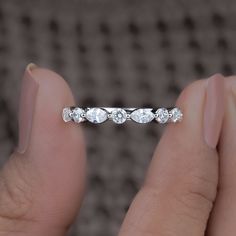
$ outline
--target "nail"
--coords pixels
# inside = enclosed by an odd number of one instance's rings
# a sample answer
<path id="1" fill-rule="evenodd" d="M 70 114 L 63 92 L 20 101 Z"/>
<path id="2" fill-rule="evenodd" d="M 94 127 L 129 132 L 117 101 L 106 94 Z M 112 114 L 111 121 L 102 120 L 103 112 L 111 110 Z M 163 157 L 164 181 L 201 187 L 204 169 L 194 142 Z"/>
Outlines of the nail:
<path id="1" fill-rule="evenodd" d="M 233 85 L 230 85 L 233 96 L 235 96 L 236 98 L 236 87 L 233 83 Z"/>
<path id="2" fill-rule="evenodd" d="M 20 153 L 24 153 L 27 149 L 29 143 L 31 132 L 33 119 L 35 104 L 39 86 L 35 79 L 34 79 L 32 75 L 32 71 L 38 66 L 34 65 L 36 64 L 30 63 L 26 68 L 22 81 L 20 98 L 19 111 L 19 115 L 18 119 L 19 123 L 19 139 L 17 151 Z"/>
<path id="3" fill-rule="evenodd" d="M 208 81 L 206 92 L 206 98 L 204 116 L 204 137 L 206 144 L 210 147 L 214 149 L 217 146 L 219 139 L 221 129 L 224 113 L 224 78 L 221 74 L 216 74 L 209 78 Z"/>

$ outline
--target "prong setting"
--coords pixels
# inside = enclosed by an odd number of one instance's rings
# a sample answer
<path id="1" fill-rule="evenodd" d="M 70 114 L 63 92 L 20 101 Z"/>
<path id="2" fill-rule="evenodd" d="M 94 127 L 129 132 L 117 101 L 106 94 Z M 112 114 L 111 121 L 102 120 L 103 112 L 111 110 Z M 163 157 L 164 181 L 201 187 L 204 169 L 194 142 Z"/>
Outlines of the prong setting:
<path id="1" fill-rule="evenodd" d="M 77 123 L 81 123 L 82 122 L 87 121 L 94 124 L 98 124 L 103 123 L 108 120 L 112 121 L 116 124 L 124 124 L 127 120 L 131 120 L 137 123 L 142 124 L 151 123 L 149 122 L 155 121 L 160 124 L 173 123 L 180 122 L 183 118 L 183 114 L 181 110 L 177 107 L 173 108 L 160 108 L 156 109 L 152 108 L 128 108 L 106 107 L 89 107 L 85 108 L 75 107 L 65 107 L 62 112 L 62 117 L 65 122 L 73 121 Z"/>
<path id="2" fill-rule="evenodd" d="M 164 124 L 168 122 L 169 118 L 169 113 L 167 109 L 165 108 L 159 108 L 155 113 L 155 117 L 157 122 L 161 124 Z"/>
<path id="3" fill-rule="evenodd" d="M 71 116 L 74 122 L 79 123 L 83 122 L 85 120 L 84 115 L 85 115 L 84 110 L 78 107 L 74 108 L 72 111 Z"/>
<path id="4" fill-rule="evenodd" d="M 183 115 L 182 111 L 178 108 L 174 108 L 169 112 L 170 116 L 170 120 L 174 123 L 182 121 L 183 117 Z"/>
<path id="5" fill-rule="evenodd" d="M 68 122 L 72 120 L 71 113 L 72 113 L 70 108 L 68 107 L 67 107 L 63 109 L 62 113 L 62 117 L 64 121 L 64 122 Z"/>
<path id="6" fill-rule="evenodd" d="M 114 123 L 119 124 L 121 124 L 125 122 L 127 118 L 127 113 L 124 109 L 120 108 L 114 108 L 111 114 L 111 117 Z"/>

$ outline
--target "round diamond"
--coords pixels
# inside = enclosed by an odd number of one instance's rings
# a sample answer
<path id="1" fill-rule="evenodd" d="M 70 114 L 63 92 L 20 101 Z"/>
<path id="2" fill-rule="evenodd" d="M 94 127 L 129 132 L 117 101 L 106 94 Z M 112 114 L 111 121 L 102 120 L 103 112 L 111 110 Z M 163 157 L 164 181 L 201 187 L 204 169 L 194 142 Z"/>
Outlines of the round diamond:
<path id="1" fill-rule="evenodd" d="M 159 123 L 163 124 L 167 122 L 169 119 L 169 113 L 167 109 L 165 108 L 161 108 L 157 109 L 157 110 L 155 114 L 156 114 L 156 119 Z"/>
<path id="2" fill-rule="evenodd" d="M 98 108 L 91 108 L 86 112 L 86 116 L 87 120 L 91 122 L 92 123 L 102 123 L 108 119 L 108 115 L 106 111 L 104 109 Z"/>
<path id="3" fill-rule="evenodd" d="M 118 124 L 121 124 L 125 122 L 127 118 L 127 114 L 125 110 L 120 108 L 116 108 L 118 109 L 114 109 L 111 114 L 111 117 L 113 121 L 114 122 Z"/>
<path id="4" fill-rule="evenodd" d="M 84 110 L 80 108 L 77 108 L 73 109 L 73 110 L 71 115 L 74 121 L 78 123 L 82 122 L 83 120 L 84 122 L 84 116 L 83 118 Z"/>
<path id="5" fill-rule="evenodd" d="M 68 122 L 72 120 L 71 116 L 71 112 L 72 113 L 70 108 L 68 107 L 66 108 L 64 108 L 62 113 L 62 117 L 65 122 Z"/>
<path id="6" fill-rule="evenodd" d="M 138 109 L 132 112 L 131 115 L 131 119 L 138 123 L 147 123 L 151 122 L 154 118 L 154 113 L 152 112 L 152 108 L 148 108 L 144 109 Z"/>
<path id="7" fill-rule="evenodd" d="M 178 122 L 182 120 L 183 116 L 183 115 L 180 109 L 178 108 L 173 108 L 170 112 L 170 117 L 171 121 L 175 123 L 176 122 Z"/>

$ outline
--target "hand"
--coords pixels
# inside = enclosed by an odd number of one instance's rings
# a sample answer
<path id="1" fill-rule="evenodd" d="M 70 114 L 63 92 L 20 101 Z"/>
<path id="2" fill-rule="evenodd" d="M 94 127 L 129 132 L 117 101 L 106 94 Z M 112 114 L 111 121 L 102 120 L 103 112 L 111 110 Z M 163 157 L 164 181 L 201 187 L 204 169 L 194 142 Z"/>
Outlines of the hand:
<path id="1" fill-rule="evenodd" d="M 143 186 L 135 198 L 121 227 L 119 236 L 190 236 L 200 236 L 204 235 L 213 236 L 234 236 L 236 232 L 236 225 L 234 221 L 236 214 L 236 204 L 234 204 L 236 196 L 236 141 L 235 137 L 236 129 L 236 81 L 234 77 L 225 79 L 218 74 L 208 79 L 195 82 L 184 90 L 177 101 L 177 106 L 183 110 L 184 118 L 181 123 L 168 125 L 162 138 L 156 149 Z M 60 236 L 65 235 L 68 228 L 77 214 L 83 195 L 86 170 L 85 147 L 83 135 L 80 125 L 71 123 L 65 124 L 61 118 L 61 112 L 63 107 L 74 104 L 73 96 L 67 84 L 59 75 L 46 69 L 40 68 L 31 64 L 26 69 L 23 81 L 19 120 L 19 144 L 17 148 L 0 172 L 0 235 L 15 236 Z"/>

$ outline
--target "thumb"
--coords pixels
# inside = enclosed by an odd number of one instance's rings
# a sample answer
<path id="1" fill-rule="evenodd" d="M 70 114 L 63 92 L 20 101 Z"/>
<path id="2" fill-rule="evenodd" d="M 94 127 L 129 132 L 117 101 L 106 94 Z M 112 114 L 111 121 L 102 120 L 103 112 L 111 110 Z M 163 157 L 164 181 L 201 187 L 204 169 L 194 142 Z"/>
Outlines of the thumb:
<path id="1" fill-rule="evenodd" d="M 85 150 L 82 132 L 80 127 L 73 124 L 73 123 L 65 125 L 61 117 L 61 112 L 64 106 L 74 105 L 74 100 L 71 92 L 67 84 L 60 76 L 53 72 L 30 64 L 26 69 L 22 83 L 22 88 L 20 101 L 19 122 L 19 144 L 17 150 L 13 153 L 8 161 L 0 172 L 0 232 L 17 235 L 63 235 L 75 216 L 83 195 L 85 170 Z"/>
<path id="2" fill-rule="evenodd" d="M 218 179 L 218 154 L 216 148 L 218 141 L 224 112 L 223 77 L 219 75 L 215 75 L 209 79 L 195 82 L 184 90 L 177 101 L 177 106 L 184 110 L 184 118 L 181 123 L 173 125 L 169 125 L 164 134 L 157 147 L 152 160 L 143 186 L 135 198 L 129 210 L 120 232 L 120 236 L 137 235 L 135 236 L 148 235 L 170 235 L 183 236 L 187 235 L 196 236 L 205 235 L 206 227 L 216 194 Z"/>

